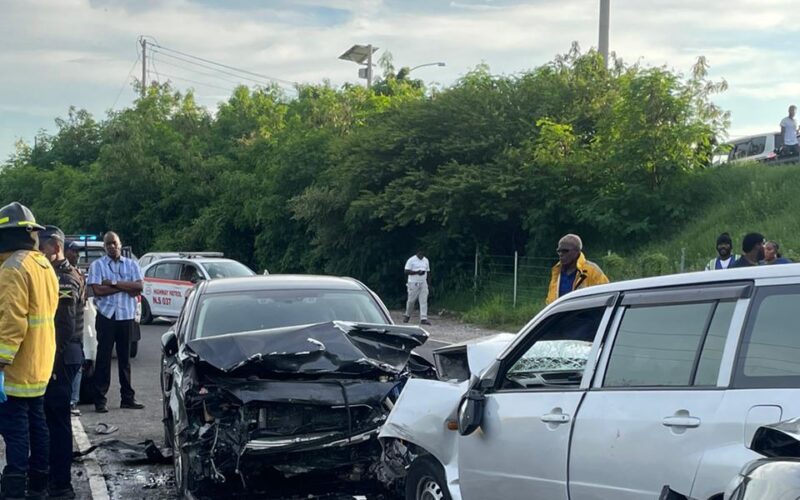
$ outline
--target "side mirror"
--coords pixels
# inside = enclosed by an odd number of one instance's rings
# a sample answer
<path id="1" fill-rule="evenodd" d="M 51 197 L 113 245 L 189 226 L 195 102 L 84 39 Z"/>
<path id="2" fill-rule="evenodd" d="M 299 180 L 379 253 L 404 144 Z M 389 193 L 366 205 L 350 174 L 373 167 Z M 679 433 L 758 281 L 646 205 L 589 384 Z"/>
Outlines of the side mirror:
<path id="1" fill-rule="evenodd" d="M 457 420 L 459 433 L 463 436 L 471 435 L 481 424 L 484 408 L 485 399 L 482 393 L 476 390 L 470 390 L 462 400 L 459 406 Z"/>
<path id="2" fill-rule="evenodd" d="M 178 351 L 178 341 L 177 336 L 175 332 L 170 330 L 163 334 L 161 339 L 162 349 L 163 352 L 166 357 L 170 357 L 175 355 Z"/>
<path id="3" fill-rule="evenodd" d="M 262 275 L 268 275 L 270 274 L 268 270 L 266 269 L 264 269 Z"/>

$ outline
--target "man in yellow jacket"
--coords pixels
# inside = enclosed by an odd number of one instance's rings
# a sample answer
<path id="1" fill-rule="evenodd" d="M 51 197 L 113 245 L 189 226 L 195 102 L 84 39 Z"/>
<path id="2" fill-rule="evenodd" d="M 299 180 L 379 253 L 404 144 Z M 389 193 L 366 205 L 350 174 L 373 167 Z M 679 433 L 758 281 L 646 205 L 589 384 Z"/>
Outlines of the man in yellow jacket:
<path id="1" fill-rule="evenodd" d="M 552 269 L 551 276 L 546 303 L 548 304 L 576 289 L 608 283 L 609 280 L 598 265 L 586 259 L 582 251 L 582 241 L 580 237 L 574 234 L 567 234 L 559 240 L 557 251 L 560 260 Z"/>
<path id="2" fill-rule="evenodd" d="M 30 210 L 21 204 L 15 202 L 0 208 L 0 432 L 5 442 L 6 463 L 0 483 L 0 496 L 6 500 L 32 498 L 46 498 L 49 462 L 49 435 L 44 412 L 44 393 L 52 374 L 56 345 L 54 319 L 58 303 L 59 287 L 55 273 L 48 259 L 38 251 L 38 232 L 44 228 L 37 224 Z"/>

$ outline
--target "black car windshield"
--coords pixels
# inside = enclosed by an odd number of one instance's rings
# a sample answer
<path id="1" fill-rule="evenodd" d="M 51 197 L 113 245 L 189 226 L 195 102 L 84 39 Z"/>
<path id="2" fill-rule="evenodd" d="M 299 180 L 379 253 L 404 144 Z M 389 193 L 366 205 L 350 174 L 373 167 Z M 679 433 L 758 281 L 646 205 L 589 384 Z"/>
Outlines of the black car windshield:
<path id="1" fill-rule="evenodd" d="M 256 274 L 250 269 L 241 263 L 234 261 L 215 261 L 213 262 L 203 262 L 201 264 L 205 269 L 210 279 L 243 277 Z"/>
<path id="2" fill-rule="evenodd" d="M 200 298 L 197 310 L 195 332 L 193 338 L 205 338 L 226 334 L 326 322 L 336 320 L 367 323 L 386 323 L 387 321 L 381 309 L 369 293 L 362 291 L 334 290 L 271 290 L 240 293 L 211 294 Z"/>

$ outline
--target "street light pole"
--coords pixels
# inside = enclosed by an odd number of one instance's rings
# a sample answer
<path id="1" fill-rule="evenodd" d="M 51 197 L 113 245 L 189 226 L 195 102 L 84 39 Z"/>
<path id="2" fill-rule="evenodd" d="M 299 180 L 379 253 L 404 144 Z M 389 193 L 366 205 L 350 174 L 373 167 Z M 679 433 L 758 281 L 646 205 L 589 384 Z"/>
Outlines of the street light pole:
<path id="1" fill-rule="evenodd" d="M 373 70 L 372 58 L 373 54 L 373 48 L 372 44 L 368 44 L 368 56 L 366 76 L 367 82 L 367 88 L 370 89 L 372 84 Z"/>
<path id="2" fill-rule="evenodd" d="M 407 74 L 409 74 L 413 71 L 419 68 L 430 66 L 436 66 L 443 67 L 447 65 L 443 62 L 430 62 L 432 63 L 427 63 L 415 66 L 409 69 Z"/>
<path id="3" fill-rule="evenodd" d="M 610 14 L 610 0 L 600 0 L 599 36 L 599 40 L 598 49 L 606 66 L 608 65 L 609 49 Z"/>

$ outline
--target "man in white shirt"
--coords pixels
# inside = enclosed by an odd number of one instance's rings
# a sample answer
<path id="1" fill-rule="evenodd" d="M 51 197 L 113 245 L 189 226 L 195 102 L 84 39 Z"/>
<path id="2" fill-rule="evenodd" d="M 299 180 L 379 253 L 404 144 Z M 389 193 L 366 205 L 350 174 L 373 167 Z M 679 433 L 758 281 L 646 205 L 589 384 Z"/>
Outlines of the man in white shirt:
<path id="1" fill-rule="evenodd" d="M 429 292 L 430 276 L 430 266 L 429 261 L 424 255 L 424 250 L 418 250 L 416 254 L 408 259 L 405 265 L 405 274 L 407 277 L 407 283 L 408 297 L 406 310 L 403 319 L 403 323 L 408 323 L 414 308 L 415 302 L 419 301 L 420 313 L 420 323 L 424 325 L 431 325 L 427 318 L 427 301 Z"/>
<path id="2" fill-rule="evenodd" d="M 800 155 L 800 145 L 798 145 L 797 133 L 798 129 L 798 125 L 795 117 L 797 107 L 794 105 L 790 105 L 788 112 L 788 116 L 783 119 L 780 123 L 783 140 L 785 148 L 795 156 Z"/>

